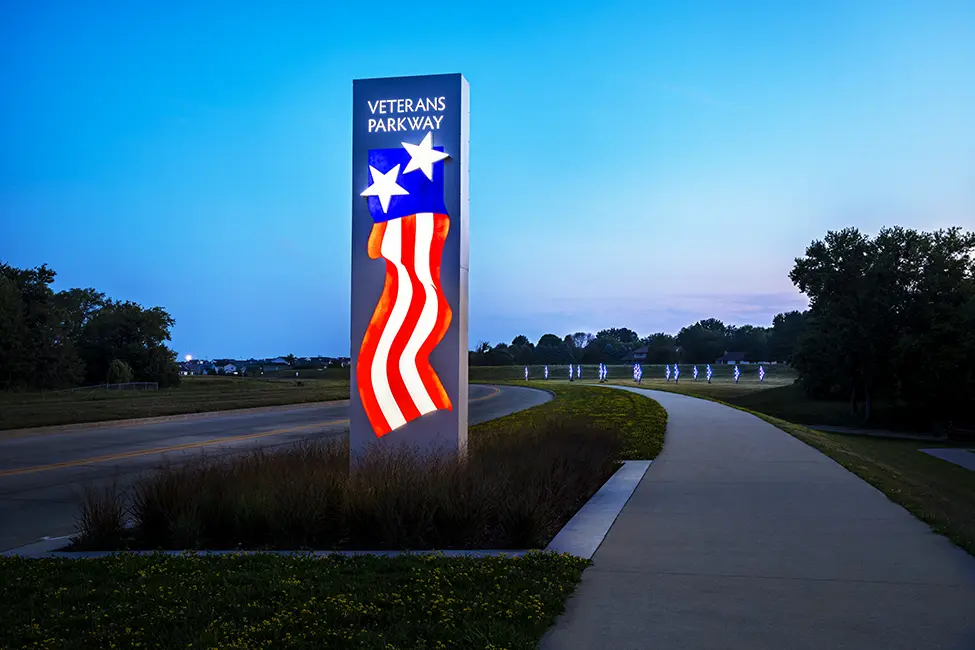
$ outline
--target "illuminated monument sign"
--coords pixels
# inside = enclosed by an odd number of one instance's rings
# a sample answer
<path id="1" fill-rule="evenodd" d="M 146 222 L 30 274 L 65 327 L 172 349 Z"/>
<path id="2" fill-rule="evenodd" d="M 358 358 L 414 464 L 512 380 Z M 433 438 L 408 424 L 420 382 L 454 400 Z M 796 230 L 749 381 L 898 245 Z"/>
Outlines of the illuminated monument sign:
<path id="1" fill-rule="evenodd" d="M 350 419 L 350 450 L 355 458 L 375 443 L 404 444 L 424 450 L 464 454 L 467 446 L 468 340 L 468 165 L 469 85 L 460 74 L 356 80 L 353 84 L 351 354 L 353 366 Z"/>

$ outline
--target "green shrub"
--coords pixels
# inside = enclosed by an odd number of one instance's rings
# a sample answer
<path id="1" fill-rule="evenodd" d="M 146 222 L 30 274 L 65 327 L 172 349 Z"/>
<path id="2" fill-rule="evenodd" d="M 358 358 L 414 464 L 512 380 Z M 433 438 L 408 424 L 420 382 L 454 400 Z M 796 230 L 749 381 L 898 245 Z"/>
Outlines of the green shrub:
<path id="1" fill-rule="evenodd" d="M 133 377 L 133 373 L 129 364 L 122 360 L 118 359 L 113 359 L 109 365 L 107 373 L 107 384 L 119 384 L 132 382 Z"/>

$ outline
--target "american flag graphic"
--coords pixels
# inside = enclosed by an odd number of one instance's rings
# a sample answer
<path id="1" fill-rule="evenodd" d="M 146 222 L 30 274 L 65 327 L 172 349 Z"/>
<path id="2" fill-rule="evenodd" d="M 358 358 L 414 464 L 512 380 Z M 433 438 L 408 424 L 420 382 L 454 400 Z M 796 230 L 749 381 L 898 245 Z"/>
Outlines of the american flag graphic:
<path id="1" fill-rule="evenodd" d="M 420 145 L 405 144 L 402 148 L 369 150 L 368 156 L 371 185 L 364 191 L 374 223 L 368 242 L 368 253 L 371 259 L 384 259 L 386 270 L 384 287 L 362 341 L 356 368 L 357 385 L 364 409 L 378 438 L 434 410 L 452 409 L 451 400 L 429 361 L 429 354 L 443 338 L 451 322 L 452 313 L 443 293 L 440 281 L 442 254 L 451 223 L 444 203 L 443 148 L 431 146 L 432 139 L 429 133 Z"/>

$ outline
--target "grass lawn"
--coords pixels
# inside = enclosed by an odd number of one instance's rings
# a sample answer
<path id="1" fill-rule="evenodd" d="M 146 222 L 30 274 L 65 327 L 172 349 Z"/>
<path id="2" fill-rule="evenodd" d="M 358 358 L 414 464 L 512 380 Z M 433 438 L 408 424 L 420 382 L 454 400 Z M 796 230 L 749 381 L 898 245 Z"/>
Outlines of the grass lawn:
<path id="1" fill-rule="evenodd" d="M 246 648 L 419 650 L 440 648 L 487 649 L 534 649 L 580 579 L 587 561 L 557 554 L 533 554 L 524 558 L 447 558 L 436 556 L 329 558 L 290 557 L 266 555 L 190 557 L 121 555 L 95 560 L 0 558 L 0 648 L 81 648 L 99 650 L 114 648 Z"/>
<path id="2" fill-rule="evenodd" d="M 51 392 L 0 392 L 0 430 L 201 412 L 345 399 L 349 398 L 350 383 L 348 378 L 299 379 L 301 386 L 293 379 L 270 380 L 217 376 L 211 377 L 184 377 L 178 387 L 153 391 L 86 390 Z"/>
<path id="3" fill-rule="evenodd" d="M 531 426 L 545 419 L 567 417 L 618 431 L 622 440 L 621 460 L 641 460 L 654 459 L 662 450 L 667 419 L 666 410 L 653 400 L 631 393 L 608 391 L 563 381 L 531 382 L 530 387 L 545 389 L 553 393 L 556 399 L 539 406 L 471 427 L 469 436 L 475 437 L 487 432 L 504 433 L 515 433 L 526 426 Z M 502 381 L 492 380 L 493 384 L 526 385 L 523 381 Z"/>

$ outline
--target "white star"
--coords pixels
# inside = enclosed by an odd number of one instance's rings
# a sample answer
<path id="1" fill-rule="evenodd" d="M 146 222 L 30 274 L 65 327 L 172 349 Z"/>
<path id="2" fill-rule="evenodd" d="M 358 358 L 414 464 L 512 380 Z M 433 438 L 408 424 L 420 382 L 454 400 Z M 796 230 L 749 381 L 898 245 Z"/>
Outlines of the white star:
<path id="1" fill-rule="evenodd" d="M 432 147 L 432 132 L 428 132 L 419 145 L 410 144 L 405 142 L 401 143 L 411 156 L 411 158 L 404 171 L 404 174 L 417 170 L 422 170 L 428 179 L 432 181 L 433 171 L 433 163 L 441 161 L 449 157 L 448 153 L 436 151 Z"/>
<path id="2" fill-rule="evenodd" d="M 408 195 L 408 191 L 396 183 L 398 177 L 400 165 L 396 165 L 389 171 L 384 174 L 374 167 L 370 166 L 370 170 L 373 184 L 360 194 L 364 197 L 375 196 L 379 198 L 383 212 L 386 213 L 392 196 L 403 195 Z"/>

